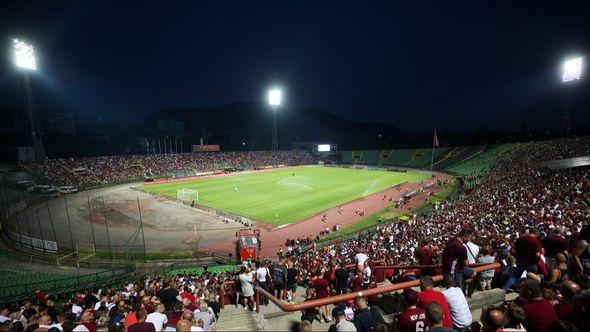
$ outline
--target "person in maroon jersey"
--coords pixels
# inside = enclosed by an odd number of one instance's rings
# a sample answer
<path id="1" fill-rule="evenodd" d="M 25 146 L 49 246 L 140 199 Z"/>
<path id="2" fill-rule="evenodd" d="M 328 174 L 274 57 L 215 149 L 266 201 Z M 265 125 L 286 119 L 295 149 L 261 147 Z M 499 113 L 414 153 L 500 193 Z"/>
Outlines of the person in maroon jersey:
<path id="1" fill-rule="evenodd" d="M 434 265 L 434 258 L 436 254 L 430 245 L 428 240 L 424 239 L 420 248 L 417 250 L 415 255 L 420 265 Z M 431 276 L 435 275 L 435 269 L 433 268 L 431 269 L 421 269 L 421 276 Z"/>
<path id="2" fill-rule="evenodd" d="M 526 279 L 519 285 L 519 292 L 521 297 L 526 299 L 529 301 L 522 305 L 526 315 L 524 326 L 527 331 L 537 331 L 541 332 L 548 331 L 549 325 L 554 321 L 558 319 L 555 311 L 551 303 L 547 300 L 543 299 L 543 290 L 540 282 L 532 279 Z"/>
<path id="3" fill-rule="evenodd" d="M 581 290 L 580 286 L 574 282 L 570 280 L 566 280 L 561 286 L 561 293 L 563 297 L 562 301 L 554 306 L 558 319 L 572 320 L 572 305 L 571 303 L 574 296 L 578 294 Z"/>
<path id="4" fill-rule="evenodd" d="M 327 280 L 323 278 L 321 271 L 318 270 L 316 274 L 317 278 L 313 281 L 312 285 L 315 291 L 316 295 L 316 299 L 319 299 L 328 297 L 330 293 L 330 286 Z M 328 306 L 324 305 L 318 308 L 320 321 L 322 324 L 324 321 L 328 322 L 332 321 L 328 313 Z"/>
<path id="5" fill-rule="evenodd" d="M 533 229 L 527 234 L 518 238 L 515 244 L 515 248 L 517 263 L 516 268 L 501 289 L 507 290 L 510 289 L 525 270 L 531 273 L 537 274 L 538 268 L 537 264 L 541 258 L 541 252 L 542 248 L 541 243 L 537 238 L 540 233 L 539 229 Z"/>
<path id="6" fill-rule="evenodd" d="M 442 257 L 442 270 L 443 274 L 451 274 L 455 279 L 455 287 L 462 288 L 464 273 L 466 278 L 470 278 L 473 276 L 472 269 L 465 267 L 468 265 L 467 250 L 463 243 L 464 243 L 463 238 L 468 235 L 466 230 L 464 229 L 456 236 L 449 240 L 443 250 Z"/>
<path id="7" fill-rule="evenodd" d="M 427 321 L 425 315 L 425 311 L 417 307 L 418 301 L 418 293 L 410 288 L 405 288 L 403 294 L 408 308 L 399 314 L 397 323 L 396 327 L 397 331 L 402 332 L 415 332 L 424 331 L 427 325 Z"/>
<path id="8" fill-rule="evenodd" d="M 545 256 L 551 258 L 555 257 L 559 253 L 568 255 L 567 248 L 567 241 L 563 236 L 563 232 L 564 228 L 560 226 L 552 228 L 552 234 L 545 236 L 542 240 L 542 245 L 545 250 Z"/>

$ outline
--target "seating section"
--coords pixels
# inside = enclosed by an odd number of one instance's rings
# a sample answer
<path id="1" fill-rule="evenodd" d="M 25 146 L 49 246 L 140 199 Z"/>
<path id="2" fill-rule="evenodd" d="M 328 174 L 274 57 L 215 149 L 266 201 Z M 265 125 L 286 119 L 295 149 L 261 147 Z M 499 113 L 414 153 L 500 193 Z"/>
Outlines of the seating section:
<path id="1" fill-rule="evenodd" d="M 120 277 L 130 272 L 126 270 L 114 271 L 116 270 L 105 270 L 100 272 L 74 276 L 65 274 L 25 271 L 8 268 L 0 268 L 0 304 L 6 299 L 14 300 L 14 299 L 30 297 L 37 289 L 42 289 L 46 292 L 53 293 L 60 293 L 66 290 L 79 287 L 86 287 L 91 284 L 97 283 L 110 280 L 114 277 L 118 276 Z"/>
<path id="2" fill-rule="evenodd" d="M 408 167 L 416 168 L 421 167 L 425 167 L 430 165 L 434 154 L 434 158 L 436 158 L 446 151 L 448 148 L 435 148 L 434 151 L 430 148 L 426 149 L 418 149 L 412 158 L 405 165 Z"/>
<path id="3" fill-rule="evenodd" d="M 466 147 L 459 147 L 452 150 L 444 154 L 442 158 L 438 161 L 434 161 L 434 170 L 445 170 L 448 168 L 469 158 L 475 154 L 479 153 L 485 149 L 485 146 L 470 146 Z"/>
<path id="4" fill-rule="evenodd" d="M 195 268 L 179 269 L 174 269 L 167 273 L 167 275 L 171 276 L 185 274 L 201 274 L 205 271 L 203 267 L 199 267 Z M 207 272 L 214 273 L 218 273 L 233 272 L 237 271 L 237 265 L 222 265 L 220 266 L 211 266 L 207 268 Z"/>
<path id="5" fill-rule="evenodd" d="M 467 147 L 459 147 L 451 148 L 439 147 L 434 149 L 434 154 L 432 148 L 412 149 L 382 150 L 369 150 L 341 151 L 341 159 L 343 164 L 379 165 L 382 166 L 396 166 L 412 168 L 429 168 L 432 161 L 435 170 L 444 170 L 459 163 L 463 162 L 484 151 L 486 146 L 469 146 Z"/>
<path id="6" fill-rule="evenodd" d="M 465 176 L 471 176 L 480 174 L 490 168 L 493 164 L 499 160 L 510 156 L 514 148 L 514 144 L 504 144 L 502 145 L 492 146 L 479 153 L 474 154 L 472 157 L 450 167 L 447 170 L 454 173 Z"/>

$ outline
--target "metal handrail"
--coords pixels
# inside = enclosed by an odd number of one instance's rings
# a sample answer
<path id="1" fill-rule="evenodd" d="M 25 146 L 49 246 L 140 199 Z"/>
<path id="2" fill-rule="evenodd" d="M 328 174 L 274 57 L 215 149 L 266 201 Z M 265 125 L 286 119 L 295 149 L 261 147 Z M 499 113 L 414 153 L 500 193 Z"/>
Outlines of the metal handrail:
<path id="1" fill-rule="evenodd" d="M 419 280 L 416 280 L 370 289 L 364 291 L 338 295 L 296 304 L 289 304 L 280 300 L 260 287 L 257 288 L 256 297 L 256 310 L 259 314 L 260 300 L 260 294 L 264 295 L 284 312 L 293 312 L 317 307 L 325 305 L 344 302 L 359 297 L 371 296 L 395 291 L 411 287 L 415 287 L 419 285 Z M 501 268 L 499 263 L 486 264 L 488 265 L 478 266 L 473 268 L 474 272 L 479 272 Z M 432 278 L 435 282 L 443 279 L 442 275 L 432 276 Z"/>

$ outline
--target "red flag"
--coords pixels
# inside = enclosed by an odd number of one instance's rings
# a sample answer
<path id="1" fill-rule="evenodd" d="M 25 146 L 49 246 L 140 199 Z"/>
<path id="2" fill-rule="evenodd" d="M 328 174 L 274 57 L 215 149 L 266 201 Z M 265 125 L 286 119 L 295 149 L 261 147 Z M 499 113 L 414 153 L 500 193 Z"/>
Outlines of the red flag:
<path id="1" fill-rule="evenodd" d="M 439 142 L 438 141 L 436 129 L 434 129 L 433 145 L 433 147 L 437 147 L 439 146 Z"/>

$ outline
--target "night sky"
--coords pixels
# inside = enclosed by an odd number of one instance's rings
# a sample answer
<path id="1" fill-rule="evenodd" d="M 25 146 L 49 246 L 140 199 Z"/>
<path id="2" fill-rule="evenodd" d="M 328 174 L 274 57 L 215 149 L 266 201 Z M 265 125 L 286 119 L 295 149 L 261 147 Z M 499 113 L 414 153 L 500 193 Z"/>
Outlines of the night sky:
<path id="1" fill-rule="evenodd" d="M 445 130 L 471 130 L 480 126 L 518 130 L 525 118 L 534 128 L 558 130 L 567 88 L 560 81 L 560 63 L 568 55 L 584 55 L 590 61 L 590 1 L 464 1 L 386 1 L 178 1 L 19 1 L 3 1 L 0 5 L 0 42 L 8 49 L 11 37 L 19 37 L 34 44 L 39 55 L 39 71 L 33 79 L 39 108 L 59 107 L 91 117 L 142 119 L 153 110 L 177 107 L 218 107 L 234 102 L 264 101 L 266 88 L 276 85 L 283 87 L 286 96 L 285 107 L 299 108 L 312 107 L 364 122 L 387 122 L 406 130 L 430 130 L 433 126 Z M 589 78 L 577 85 L 574 123 L 577 128 L 589 128 Z M 0 85 L 11 84 L 12 75 L 0 72 Z M 10 68 L 8 53 L 1 68 Z"/>

